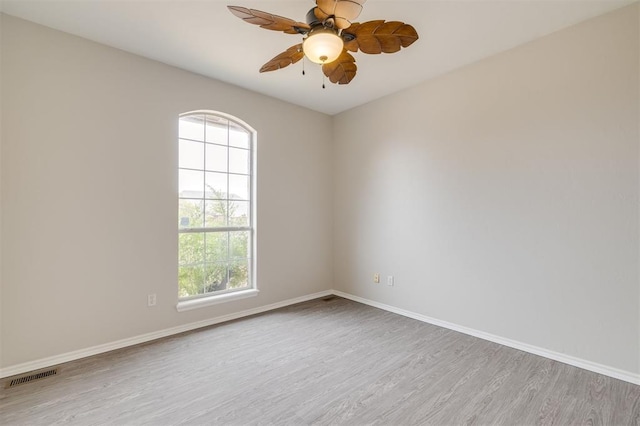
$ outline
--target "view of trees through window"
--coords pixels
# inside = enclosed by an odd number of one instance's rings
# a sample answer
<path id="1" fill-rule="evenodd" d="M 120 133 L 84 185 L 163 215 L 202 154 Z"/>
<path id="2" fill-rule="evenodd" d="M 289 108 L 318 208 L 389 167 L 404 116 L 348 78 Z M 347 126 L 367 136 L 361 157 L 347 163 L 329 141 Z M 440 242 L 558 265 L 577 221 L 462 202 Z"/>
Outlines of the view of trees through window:
<path id="1" fill-rule="evenodd" d="M 252 287 L 251 278 L 252 229 L 251 214 L 252 210 L 251 189 L 252 133 L 233 121 L 212 113 L 195 113 L 181 116 L 179 120 L 179 277 L 179 297 L 185 298 Z"/>

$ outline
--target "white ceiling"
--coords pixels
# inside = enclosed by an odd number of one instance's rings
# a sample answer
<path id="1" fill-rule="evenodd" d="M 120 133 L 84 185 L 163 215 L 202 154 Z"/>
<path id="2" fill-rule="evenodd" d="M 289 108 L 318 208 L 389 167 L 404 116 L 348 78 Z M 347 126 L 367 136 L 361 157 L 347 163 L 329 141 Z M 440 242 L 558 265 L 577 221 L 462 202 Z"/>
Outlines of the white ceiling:
<path id="1" fill-rule="evenodd" d="M 302 37 L 263 29 L 243 22 L 228 12 L 226 5 L 235 5 L 258 9 L 304 22 L 306 12 L 316 4 L 311 0 L 267 1 L 245 0 L 1 0 L 0 11 L 146 57 L 328 114 L 335 114 L 397 91 L 603 13 L 632 3 L 637 0 L 417 0 L 410 1 L 368 0 L 358 22 L 377 19 L 398 20 L 414 25 L 421 38 L 410 47 L 392 55 L 367 55 L 360 52 L 355 54 L 359 72 L 349 85 L 339 86 L 327 82 L 327 89 L 321 89 L 323 78 L 319 66 L 306 61 L 306 77 L 301 75 L 302 61 L 283 70 L 261 74 L 258 68 L 277 54 L 300 42 Z"/>

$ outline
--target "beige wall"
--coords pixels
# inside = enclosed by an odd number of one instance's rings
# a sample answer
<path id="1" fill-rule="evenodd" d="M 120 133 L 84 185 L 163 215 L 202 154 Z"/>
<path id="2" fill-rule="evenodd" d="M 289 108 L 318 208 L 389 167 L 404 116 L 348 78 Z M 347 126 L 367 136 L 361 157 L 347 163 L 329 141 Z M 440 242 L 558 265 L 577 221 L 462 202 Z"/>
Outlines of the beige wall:
<path id="1" fill-rule="evenodd" d="M 2 271 L 3 256 L 2 255 L 2 214 L 3 216 L 2 195 L 1 189 L 2 187 L 2 136 L 3 132 L 2 127 L 2 101 L 3 97 L 2 88 L 3 84 L 2 73 L 3 56 L 1 51 L 3 36 L 3 21 L 0 15 L 0 368 L 2 365 L 2 354 L 3 350 L 2 329 L 2 302 L 3 298 Z"/>
<path id="2" fill-rule="evenodd" d="M 639 360 L 638 202 L 639 74 L 638 8 L 636 4 L 559 32 L 394 95 L 341 114 L 334 118 L 334 209 L 334 288 L 374 301 L 632 373 L 640 373 Z M 394 275 L 397 283 L 391 288 L 384 284 L 386 275 Z M 383 274 L 383 284 L 372 283 L 374 272 Z"/>
<path id="3" fill-rule="evenodd" d="M 2 209 L 2 367 L 10 366 L 310 294 L 331 288 L 332 269 L 331 142 L 308 130 L 332 126 L 330 117 L 8 16 L 2 16 L 2 104 L 1 189 Z M 258 131 L 258 297 L 186 312 L 177 313 L 177 170 L 177 114 L 198 109 L 212 109 L 238 116 Z M 157 293 L 158 306 L 147 308 L 147 293 Z"/>

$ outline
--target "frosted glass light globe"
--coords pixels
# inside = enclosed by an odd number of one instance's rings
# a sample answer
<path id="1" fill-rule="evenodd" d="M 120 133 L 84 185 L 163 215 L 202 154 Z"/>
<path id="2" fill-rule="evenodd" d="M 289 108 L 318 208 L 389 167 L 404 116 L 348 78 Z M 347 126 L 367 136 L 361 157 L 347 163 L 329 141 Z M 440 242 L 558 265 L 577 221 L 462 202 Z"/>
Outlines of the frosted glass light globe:
<path id="1" fill-rule="evenodd" d="M 344 47 L 344 43 L 341 37 L 331 30 L 327 29 L 320 29 L 311 33 L 303 42 L 303 50 L 306 57 L 313 62 L 320 64 L 330 63 L 338 58 L 342 52 Z"/>

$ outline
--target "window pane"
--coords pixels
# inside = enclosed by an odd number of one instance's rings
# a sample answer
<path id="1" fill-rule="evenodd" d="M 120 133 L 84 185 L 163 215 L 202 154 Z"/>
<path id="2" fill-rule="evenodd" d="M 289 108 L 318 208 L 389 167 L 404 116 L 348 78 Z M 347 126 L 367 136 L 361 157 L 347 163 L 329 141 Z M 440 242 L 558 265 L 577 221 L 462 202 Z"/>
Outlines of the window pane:
<path id="1" fill-rule="evenodd" d="M 179 236 L 179 265 L 184 266 L 191 266 L 200 264 L 203 262 L 205 254 L 205 242 L 204 233 L 181 233 Z"/>
<path id="2" fill-rule="evenodd" d="M 229 175 L 229 199 L 234 199 L 249 200 L 249 183 L 250 181 L 249 176 L 239 175 Z"/>
<path id="3" fill-rule="evenodd" d="M 223 199 L 227 198 L 227 173 L 206 172 L 206 198 L 217 199 Z"/>
<path id="4" fill-rule="evenodd" d="M 253 134 L 242 126 L 212 112 L 180 117 L 178 141 L 179 207 L 179 245 L 178 249 L 179 293 L 180 298 L 204 295 L 218 292 L 251 287 L 251 262 L 253 230 L 251 226 L 252 145 Z M 246 231 L 229 231 L 215 232 L 217 228 L 225 228 L 231 226 L 248 227 Z M 199 232 L 184 232 L 195 229 Z"/>
<path id="5" fill-rule="evenodd" d="M 229 235 L 229 257 L 232 258 L 245 259 L 250 257 L 250 252 L 249 241 L 250 231 L 238 231 L 234 232 L 230 232 Z"/>
<path id="6" fill-rule="evenodd" d="M 229 226 L 249 226 L 249 202 L 241 201 L 229 201 Z"/>
<path id="7" fill-rule="evenodd" d="M 183 229 L 188 228 L 199 228 L 204 226 L 204 202 L 199 200 L 189 200 L 179 199 L 179 228 Z"/>
<path id="8" fill-rule="evenodd" d="M 206 234 L 205 253 L 205 260 L 208 262 L 219 262 L 227 260 L 229 251 L 228 240 L 228 232 L 211 232 Z"/>
<path id="9" fill-rule="evenodd" d="M 192 116 L 183 117 L 179 119 L 179 138 L 190 139 L 200 141 L 204 141 L 204 115 L 194 115 Z"/>
<path id="10" fill-rule="evenodd" d="M 228 127 L 229 121 L 223 118 L 212 116 L 207 116 L 206 135 L 206 141 L 208 142 L 225 145 L 228 145 Z"/>
<path id="11" fill-rule="evenodd" d="M 231 146 L 248 149 L 250 147 L 249 143 L 250 139 L 250 134 L 246 130 L 235 123 L 231 122 L 229 128 L 229 145 Z"/>
<path id="12" fill-rule="evenodd" d="M 249 173 L 249 151 L 247 150 L 233 148 L 229 148 L 229 172 L 234 173 L 240 173 L 248 175 Z"/>
<path id="13" fill-rule="evenodd" d="M 207 200 L 205 203 L 205 227 L 223 227 L 227 225 L 227 200 Z"/>
<path id="14" fill-rule="evenodd" d="M 204 293 L 204 265 L 200 264 L 201 265 L 183 266 L 179 266 L 179 275 L 178 279 L 179 283 L 179 297 L 185 297 L 192 296 Z"/>
<path id="15" fill-rule="evenodd" d="M 200 169 L 200 170 L 204 168 L 204 143 L 200 142 L 195 142 L 183 139 L 179 140 L 179 167 L 183 168 Z"/>
<path id="16" fill-rule="evenodd" d="M 210 171 L 227 172 L 227 154 L 228 148 L 223 146 L 216 145 L 210 144 L 206 144 L 206 160 L 205 169 Z"/>
<path id="17" fill-rule="evenodd" d="M 229 288 L 237 289 L 240 288 L 244 288 L 249 286 L 249 265 L 250 259 L 240 261 L 234 261 L 229 264 Z"/>
<path id="18" fill-rule="evenodd" d="M 212 292 L 219 291 L 227 289 L 228 285 L 228 277 L 227 266 L 226 262 L 221 262 L 219 263 L 207 263 L 205 266 L 205 276 L 204 280 L 205 284 L 205 292 Z"/>
<path id="19" fill-rule="evenodd" d="M 204 182 L 204 172 L 199 171 L 185 170 L 180 169 L 179 172 L 179 196 L 182 198 L 203 198 Z"/>

